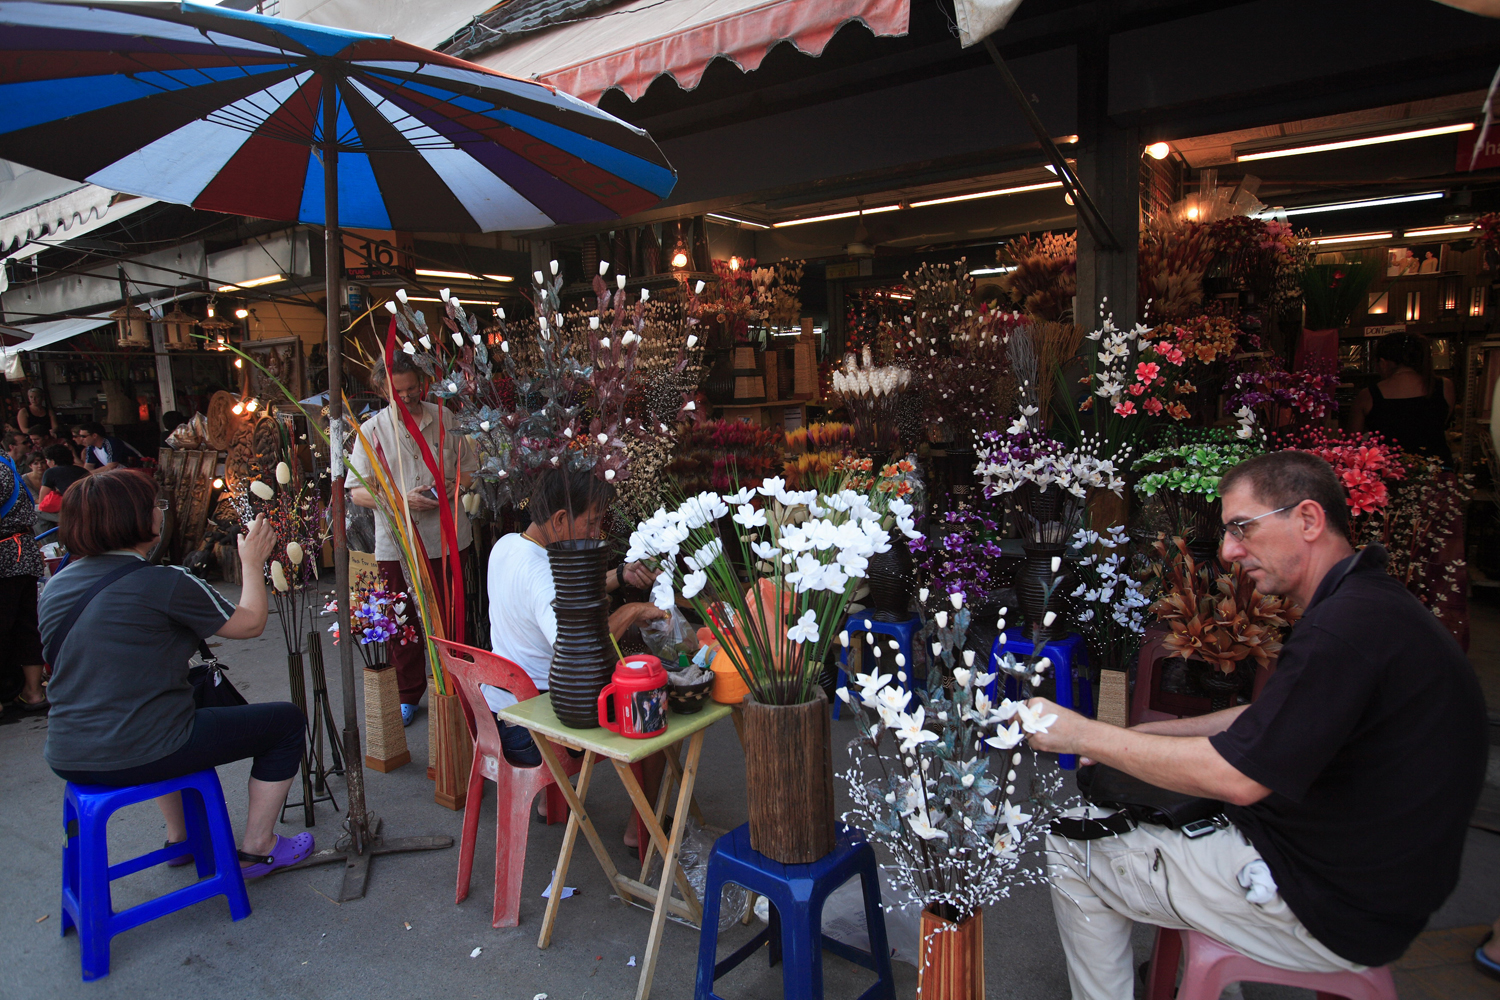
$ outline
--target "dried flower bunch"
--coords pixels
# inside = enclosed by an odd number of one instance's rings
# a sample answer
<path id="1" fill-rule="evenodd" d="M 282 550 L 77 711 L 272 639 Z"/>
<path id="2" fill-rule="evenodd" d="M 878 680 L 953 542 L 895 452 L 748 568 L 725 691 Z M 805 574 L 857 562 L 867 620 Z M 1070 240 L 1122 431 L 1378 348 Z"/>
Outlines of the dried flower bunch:
<path id="1" fill-rule="evenodd" d="M 1056 716 L 1037 716 L 1024 701 L 992 700 L 988 691 L 999 675 L 976 668 L 976 652 L 962 648 L 970 617 L 961 592 L 951 596 L 954 612 L 939 611 L 923 634 L 932 644 L 931 668 L 919 702 L 907 677 L 914 668 L 894 647 L 889 665 L 883 661 L 881 647 L 867 632 L 874 665 L 837 694 L 852 706 L 861 736 L 849 744 L 852 766 L 843 776 L 848 782 L 854 809 L 844 816 L 887 850 L 892 860 L 884 866 L 895 884 L 923 907 L 948 907 L 962 915 L 1005 898 L 1013 886 L 1041 881 L 1045 867 L 1022 868 L 1022 855 L 1040 839 L 1056 812 L 1061 779 L 1056 769 L 1043 771 L 1034 757 L 1029 786 L 1018 795 L 1025 737 L 1048 730 Z"/>
<path id="2" fill-rule="evenodd" d="M 781 471 L 784 433 L 739 421 L 711 420 L 679 427 L 675 452 L 668 461 L 665 474 L 673 482 L 675 495 L 689 496 L 706 491 L 727 492 L 735 484 L 757 485 Z"/>
<path id="3" fill-rule="evenodd" d="M 306 641 L 307 597 L 318 579 L 317 565 L 324 541 L 328 536 L 327 515 L 316 480 L 296 477 L 285 461 L 277 463 L 270 476 L 241 478 L 229 487 L 228 496 L 241 525 L 248 528 L 257 516 L 263 516 L 275 532 L 277 544 L 265 569 L 288 654 L 302 653 Z"/>
<path id="4" fill-rule="evenodd" d="M 974 279 L 967 273 L 966 258 L 955 264 L 926 264 L 903 277 L 913 297 L 897 320 L 894 316 L 881 330 L 889 340 L 893 360 L 912 371 L 913 391 L 920 393 L 923 419 L 939 428 L 941 438 L 964 442 L 975 433 L 991 429 L 1008 409 L 1008 387 L 1003 378 L 1007 370 L 1007 343 L 1013 332 L 1027 321 L 1019 314 L 1001 312 L 978 300 Z"/>
<path id="5" fill-rule="evenodd" d="M 1264 666 L 1279 650 L 1287 631 L 1302 616 L 1299 608 L 1282 598 L 1266 596 L 1255 590 L 1254 582 L 1236 562 L 1228 572 L 1218 573 L 1211 564 L 1197 562 L 1189 551 L 1186 539 L 1175 537 L 1169 546 L 1159 539 L 1154 546 L 1161 564 L 1162 595 L 1151 608 L 1158 620 L 1168 624 L 1172 631 L 1163 642 L 1170 655 L 1205 660 L 1222 673 L 1232 673 L 1243 660 L 1252 659 Z"/>
<path id="6" fill-rule="evenodd" d="M 1072 318 L 1072 299 L 1076 293 L 1076 263 L 1077 253 L 1076 234 L 1059 234 L 1049 233 L 1038 239 L 1020 235 L 999 249 L 997 258 L 1001 264 L 1015 268 L 1000 279 L 1001 287 L 1015 305 L 1031 316 L 1044 321 L 1061 321 Z"/>
<path id="7" fill-rule="evenodd" d="M 771 267 L 755 268 L 750 275 L 757 317 L 769 331 L 773 331 L 797 326 L 801 318 L 800 284 L 804 269 L 801 261 L 782 261 Z"/>
<path id="8" fill-rule="evenodd" d="M 1463 524 L 1463 517 L 1472 489 L 1469 479 L 1444 469 L 1436 457 L 1402 454 L 1401 461 L 1405 474 L 1397 481 L 1390 480 L 1390 502 L 1376 509 L 1356 529 L 1358 543 L 1379 542 L 1388 552 L 1387 572 L 1405 585 L 1414 595 L 1451 629 L 1461 628 L 1463 610 L 1461 578 L 1466 565 L 1455 542 Z"/>
<path id="9" fill-rule="evenodd" d="M 1153 219 L 1142 229 L 1138 254 L 1138 294 L 1140 302 L 1150 304 L 1151 314 L 1164 320 L 1176 320 L 1188 317 L 1201 311 L 1204 299 L 1203 279 L 1213 260 L 1215 245 L 1204 225 L 1162 214 Z"/>
<path id="10" fill-rule="evenodd" d="M 867 346 L 864 350 L 863 365 L 857 364 L 853 354 L 846 355 L 842 369 L 833 373 L 833 390 L 849 413 L 857 441 L 862 447 L 883 450 L 894 446 L 899 438 L 895 426 L 898 394 L 908 388 L 911 382 L 911 372 L 905 368 L 896 365 L 878 367 L 874 365 L 870 350 Z"/>

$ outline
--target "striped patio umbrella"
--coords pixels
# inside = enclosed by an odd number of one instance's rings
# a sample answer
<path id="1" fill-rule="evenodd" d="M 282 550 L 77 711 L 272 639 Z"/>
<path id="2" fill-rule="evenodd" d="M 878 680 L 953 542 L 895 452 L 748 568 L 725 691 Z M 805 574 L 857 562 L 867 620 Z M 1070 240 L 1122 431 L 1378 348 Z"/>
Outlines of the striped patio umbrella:
<path id="1" fill-rule="evenodd" d="M 191 3 L 0 0 L 0 157 L 110 189 L 232 214 L 325 225 L 324 164 L 328 120 L 338 161 L 338 226 L 437 232 L 528 230 L 561 224 L 604 222 L 651 207 L 672 191 L 676 175 L 647 133 L 543 84 L 511 77 L 389 38 Z"/>
<path id="2" fill-rule="evenodd" d="M 383 36 L 338 30 L 193 3 L 0 0 L 0 156 L 63 177 L 202 209 L 324 226 L 327 302 L 339 302 L 341 227 L 434 232 L 488 232 L 607 221 L 652 207 L 672 190 L 676 175 L 646 133 L 548 86 L 513 78 Z M 340 644 L 350 847 L 342 900 L 361 896 L 370 855 L 451 846 L 451 838 L 422 837 L 383 841 L 365 811 L 352 644 Z M 326 311 L 330 439 L 343 441 L 342 336 L 337 308 Z M 338 594 L 349 594 L 343 489 L 333 489 L 330 506 Z M 339 601 L 340 634 L 349 635 L 348 601 Z M 457 558 L 453 594 L 463 594 Z M 322 851 L 317 863 L 345 855 Z"/>

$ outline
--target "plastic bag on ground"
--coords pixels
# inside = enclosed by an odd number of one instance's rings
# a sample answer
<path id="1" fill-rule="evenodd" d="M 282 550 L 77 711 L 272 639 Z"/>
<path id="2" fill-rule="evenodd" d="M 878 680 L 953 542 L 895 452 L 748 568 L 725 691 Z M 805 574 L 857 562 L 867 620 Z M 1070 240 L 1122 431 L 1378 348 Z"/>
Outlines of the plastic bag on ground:
<path id="1" fill-rule="evenodd" d="M 903 900 L 903 894 L 892 885 L 884 870 L 879 868 L 882 902 L 886 909 L 884 923 L 892 959 L 916 966 L 920 956 L 920 904 Z M 828 897 L 823 908 L 823 933 L 844 944 L 868 952 L 869 942 L 865 921 L 863 892 L 860 879 L 855 876 Z"/>
<path id="2" fill-rule="evenodd" d="M 699 900 L 703 900 L 707 878 L 707 867 L 717 834 L 704 828 L 690 816 L 683 819 L 687 824 L 677 858 Z M 722 933 L 741 921 L 748 910 L 748 891 L 733 883 L 724 886 L 721 904 L 718 930 Z M 653 857 L 647 884 L 660 885 L 662 858 L 657 852 Z"/>

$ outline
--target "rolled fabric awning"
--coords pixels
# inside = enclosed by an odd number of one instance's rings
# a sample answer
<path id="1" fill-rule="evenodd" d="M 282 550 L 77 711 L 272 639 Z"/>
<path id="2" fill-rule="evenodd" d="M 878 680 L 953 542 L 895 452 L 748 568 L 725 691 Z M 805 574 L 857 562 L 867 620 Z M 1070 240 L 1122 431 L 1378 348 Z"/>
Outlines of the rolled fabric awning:
<path id="1" fill-rule="evenodd" d="M 671 76 L 684 91 L 697 88 L 710 61 L 725 57 L 745 73 L 757 69 L 770 49 L 785 40 L 807 55 L 819 56 L 838 29 L 857 20 L 879 37 L 902 36 L 908 32 L 911 0 L 712 0 L 699 4 L 664 4 L 656 0 L 634 0 L 628 4 L 553 27 L 475 58 L 475 62 L 488 68 L 552 85 L 594 105 L 612 88 L 621 89 L 632 102 L 639 99 L 658 76 Z"/>

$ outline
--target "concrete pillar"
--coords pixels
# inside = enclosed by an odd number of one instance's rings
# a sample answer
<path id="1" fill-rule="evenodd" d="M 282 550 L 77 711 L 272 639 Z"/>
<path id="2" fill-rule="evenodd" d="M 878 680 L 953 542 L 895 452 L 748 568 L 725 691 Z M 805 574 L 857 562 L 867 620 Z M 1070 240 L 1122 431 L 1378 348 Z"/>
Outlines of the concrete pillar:
<path id="1" fill-rule="evenodd" d="M 1108 117 L 1108 89 L 1109 69 L 1107 36 L 1096 36 L 1080 41 L 1078 60 L 1078 118 L 1079 140 L 1077 174 L 1119 245 L 1117 251 L 1099 246 L 1081 219 L 1078 231 L 1077 292 L 1074 321 L 1088 330 L 1096 329 L 1102 320 L 1100 305 L 1105 299 L 1104 314 L 1113 313 L 1116 326 L 1129 327 L 1139 319 L 1137 296 L 1137 261 L 1140 221 L 1140 156 L 1139 129 L 1118 127 Z"/>

